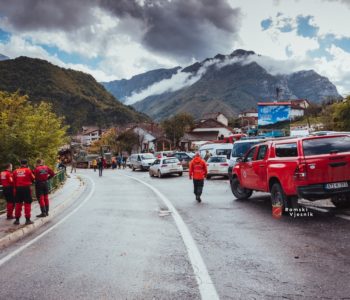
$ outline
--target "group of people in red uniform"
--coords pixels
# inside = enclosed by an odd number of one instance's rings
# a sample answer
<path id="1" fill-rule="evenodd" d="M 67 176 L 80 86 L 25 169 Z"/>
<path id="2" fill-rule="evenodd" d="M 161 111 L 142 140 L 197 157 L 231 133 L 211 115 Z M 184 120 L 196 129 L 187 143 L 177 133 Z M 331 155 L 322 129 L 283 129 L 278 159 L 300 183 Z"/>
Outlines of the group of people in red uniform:
<path id="1" fill-rule="evenodd" d="M 1 184 L 3 187 L 3 194 L 7 202 L 7 220 L 15 219 L 14 225 L 19 225 L 23 207 L 24 204 L 24 215 L 26 219 L 25 225 L 34 224 L 31 220 L 31 205 L 32 201 L 31 186 L 34 181 L 35 183 L 35 188 L 36 196 L 40 204 L 41 212 L 37 217 L 44 217 L 48 216 L 49 210 L 49 200 L 48 195 L 49 191 L 48 184 L 48 179 L 55 175 L 52 169 L 45 165 L 43 159 L 38 159 L 36 163 L 36 168 L 32 171 L 28 166 L 27 160 L 21 160 L 21 166 L 12 172 L 12 164 L 9 163 L 5 166 L 5 170 L 1 172 L 0 179 L 1 177 Z"/>

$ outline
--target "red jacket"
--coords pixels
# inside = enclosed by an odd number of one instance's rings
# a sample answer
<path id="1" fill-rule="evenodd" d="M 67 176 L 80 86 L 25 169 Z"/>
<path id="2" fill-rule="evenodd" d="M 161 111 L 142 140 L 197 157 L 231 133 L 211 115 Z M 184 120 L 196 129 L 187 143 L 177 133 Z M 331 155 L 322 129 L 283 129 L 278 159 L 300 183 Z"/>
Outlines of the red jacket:
<path id="1" fill-rule="evenodd" d="M 190 162 L 189 169 L 189 177 L 194 179 L 197 180 L 203 180 L 207 175 L 207 167 L 206 163 L 201 157 L 197 156 Z"/>
<path id="2" fill-rule="evenodd" d="M 48 166 L 44 165 L 40 165 L 34 169 L 34 173 L 35 179 L 37 182 L 41 182 L 46 181 L 50 178 L 54 177 L 55 174 L 54 173 Z"/>
<path id="3" fill-rule="evenodd" d="M 34 175 L 30 169 L 26 167 L 20 167 L 13 172 L 13 177 L 15 186 L 17 187 L 21 187 L 30 186 L 35 178 Z"/>
<path id="4" fill-rule="evenodd" d="M 12 173 L 10 171 L 6 170 L 4 171 L 2 171 L 0 176 L 1 178 L 1 185 L 4 187 L 13 186 L 14 182 Z"/>

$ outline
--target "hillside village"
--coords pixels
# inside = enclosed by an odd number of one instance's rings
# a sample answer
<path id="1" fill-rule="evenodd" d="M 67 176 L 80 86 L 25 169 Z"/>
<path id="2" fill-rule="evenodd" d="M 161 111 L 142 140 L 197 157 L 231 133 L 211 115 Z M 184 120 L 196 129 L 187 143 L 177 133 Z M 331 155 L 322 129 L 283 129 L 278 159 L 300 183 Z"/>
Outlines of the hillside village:
<path id="1" fill-rule="evenodd" d="M 196 120 L 194 126 L 186 130 L 178 143 L 174 143 L 171 137 L 167 136 L 160 123 L 150 122 L 130 123 L 123 126 L 116 126 L 105 128 L 101 128 L 97 126 L 83 126 L 78 134 L 71 139 L 76 143 L 87 149 L 100 139 L 113 128 L 116 133 L 116 140 L 121 134 L 131 132 L 138 136 L 138 143 L 132 146 L 132 152 L 153 152 L 170 150 L 195 151 L 202 144 L 213 141 L 223 141 L 232 142 L 236 138 L 241 136 L 241 134 L 252 135 L 256 134 L 258 126 L 258 110 L 251 109 L 243 112 L 238 115 L 238 127 L 229 126 L 229 119 L 225 114 L 220 112 L 204 114 L 202 118 Z M 291 121 L 304 117 L 305 111 L 310 105 L 309 101 L 305 99 L 297 99 L 295 100 L 290 100 L 290 115 Z"/>

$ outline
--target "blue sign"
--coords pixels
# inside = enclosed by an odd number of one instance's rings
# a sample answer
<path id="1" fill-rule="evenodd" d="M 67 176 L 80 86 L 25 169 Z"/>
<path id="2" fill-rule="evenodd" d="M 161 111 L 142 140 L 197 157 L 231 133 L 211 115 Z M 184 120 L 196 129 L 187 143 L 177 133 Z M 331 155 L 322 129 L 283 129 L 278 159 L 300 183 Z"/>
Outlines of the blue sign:
<path id="1" fill-rule="evenodd" d="M 284 129 L 289 129 L 290 121 L 290 105 L 282 105 L 284 104 L 279 105 L 279 104 L 274 105 L 258 105 L 258 123 L 259 129 L 281 129 L 286 128 Z"/>

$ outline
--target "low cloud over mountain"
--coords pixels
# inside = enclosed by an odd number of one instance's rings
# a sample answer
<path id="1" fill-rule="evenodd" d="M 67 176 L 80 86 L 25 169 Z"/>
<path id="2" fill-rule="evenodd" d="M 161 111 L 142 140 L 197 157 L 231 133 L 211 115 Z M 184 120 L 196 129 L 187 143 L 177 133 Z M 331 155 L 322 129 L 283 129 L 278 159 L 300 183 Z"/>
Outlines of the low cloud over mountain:
<path id="1" fill-rule="evenodd" d="M 292 61 L 278 61 L 271 58 L 258 55 L 251 51 L 237 50 L 229 55 L 217 55 L 213 58 L 209 58 L 201 62 L 197 62 L 182 69 L 178 69 L 169 76 L 161 78 L 149 85 L 141 88 L 136 84 L 133 89 L 129 86 L 128 93 L 123 95 L 116 93 L 116 97 L 129 104 L 134 104 L 135 108 L 157 119 L 163 118 L 180 111 L 187 111 L 199 116 L 208 112 L 220 110 L 230 115 L 234 115 L 245 109 L 256 107 L 257 102 L 274 100 L 277 86 L 281 91 L 281 99 L 307 98 L 311 101 L 320 102 L 326 99 L 340 96 L 335 86 L 326 78 L 311 70 L 301 70 L 300 65 Z M 111 85 L 116 91 L 120 82 L 104 84 L 112 93 Z M 148 73 L 137 75 L 146 80 Z M 307 67 L 307 62 L 303 65 Z"/>

